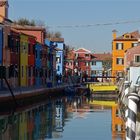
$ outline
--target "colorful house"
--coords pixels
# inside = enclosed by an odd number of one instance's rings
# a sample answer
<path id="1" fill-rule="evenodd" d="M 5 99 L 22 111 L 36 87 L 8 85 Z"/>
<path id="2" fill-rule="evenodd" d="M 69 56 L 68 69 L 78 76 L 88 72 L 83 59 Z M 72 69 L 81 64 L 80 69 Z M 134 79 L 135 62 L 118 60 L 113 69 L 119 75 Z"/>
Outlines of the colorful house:
<path id="1" fill-rule="evenodd" d="M 56 52 L 55 47 L 56 49 L 56 44 L 48 39 L 46 37 L 45 42 L 45 44 L 48 48 L 48 66 L 47 64 L 48 69 L 47 86 L 49 87 L 53 86 L 55 84 L 56 70 Z"/>
<path id="2" fill-rule="evenodd" d="M 12 87 L 16 87 L 19 86 L 19 58 L 20 54 L 19 56 L 20 42 L 20 36 L 19 32 L 13 29 L 11 29 L 10 34 L 8 37 L 8 45 L 10 49 L 10 59 L 9 74 L 9 79 Z"/>
<path id="3" fill-rule="evenodd" d="M 28 36 L 28 86 L 33 86 L 35 83 L 35 50 L 36 38 L 33 36 Z"/>
<path id="4" fill-rule="evenodd" d="M 139 84 L 137 80 L 140 75 L 140 47 L 138 44 L 138 46 L 128 49 L 125 53 L 124 61 L 124 65 L 125 69 L 124 68 L 125 72 L 125 79 L 126 77 L 128 81 L 131 82 L 131 87 L 133 87 L 136 83 Z"/>
<path id="5" fill-rule="evenodd" d="M 21 33 L 20 36 L 20 86 L 22 87 L 26 87 L 28 84 L 28 35 Z"/>
<path id="6" fill-rule="evenodd" d="M 114 29 L 113 34 L 112 49 L 112 76 L 116 76 L 123 77 L 124 75 L 124 54 L 127 49 L 137 46 L 138 42 L 140 38 L 140 35 L 138 31 L 135 31 L 130 33 L 126 33 L 121 36 L 117 37 L 116 35 L 116 31 Z"/>
<path id="7" fill-rule="evenodd" d="M 42 44 L 38 43 L 35 45 L 35 85 L 38 86 L 42 85 L 42 78 L 43 74 L 42 63 Z"/>
<path id="8" fill-rule="evenodd" d="M 47 83 L 47 75 L 48 77 L 47 72 L 48 66 L 47 68 L 48 56 L 48 47 L 45 45 L 43 45 L 42 48 L 42 68 L 43 72 L 42 81 L 42 85 L 46 85 Z"/>
<path id="9" fill-rule="evenodd" d="M 100 54 L 92 54 L 91 67 L 91 76 L 101 77 L 104 76 L 110 76 L 109 74 L 110 68 L 111 70 L 111 66 L 112 60 L 111 62 L 112 58 L 112 55 L 109 53 L 104 53 Z"/>
<path id="10" fill-rule="evenodd" d="M 73 49 L 69 51 L 68 51 L 66 55 L 65 66 L 65 75 L 68 76 L 68 74 L 72 75 L 73 77 L 74 73 L 74 66 L 75 54 L 75 50 Z"/>
<path id="11" fill-rule="evenodd" d="M 140 65 L 140 47 L 138 44 L 138 46 L 128 49 L 125 53 L 124 62 L 124 67 L 126 71 L 130 66 L 136 66 Z"/>
<path id="12" fill-rule="evenodd" d="M 91 74 L 90 69 L 91 55 L 92 57 L 91 51 L 88 50 L 84 48 L 80 48 L 76 50 L 75 51 L 75 57 L 74 72 L 77 73 L 81 73 L 82 75 L 85 74 L 88 76 L 90 76 L 90 72 Z"/>

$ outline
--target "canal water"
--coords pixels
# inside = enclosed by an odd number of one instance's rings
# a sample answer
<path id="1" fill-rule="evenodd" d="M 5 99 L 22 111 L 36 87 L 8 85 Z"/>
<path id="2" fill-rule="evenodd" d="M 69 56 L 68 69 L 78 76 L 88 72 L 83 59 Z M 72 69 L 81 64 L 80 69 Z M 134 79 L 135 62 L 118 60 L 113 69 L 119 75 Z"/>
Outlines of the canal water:
<path id="1" fill-rule="evenodd" d="M 116 103 L 111 101 L 97 101 L 91 98 L 88 98 L 84 96 L 76 96 L 74 97 L 61 97 L 53 99 L 53 98 L 49 99 L 49 100 L 31 107 L 25 108 L 21 108 L 11 114 L 7 113 L 1 113 L 0 118 L 0 140 L 45 140 L 49 139 L 54 140 L 112 140 L 125 140 L 125 128 L 123 120 L 120 118 L 120 114 Z"/>

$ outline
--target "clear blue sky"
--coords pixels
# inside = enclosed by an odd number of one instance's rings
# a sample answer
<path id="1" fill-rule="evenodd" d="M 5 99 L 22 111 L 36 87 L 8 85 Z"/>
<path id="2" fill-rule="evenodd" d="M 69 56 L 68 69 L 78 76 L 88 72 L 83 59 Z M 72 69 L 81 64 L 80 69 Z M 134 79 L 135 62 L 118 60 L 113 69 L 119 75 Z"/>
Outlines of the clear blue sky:
<path id="1" fill-rule="evenodd" d="M 103 52 L 107 52 L 111 51 L 112 34 L 112 30 L 115 29 L 118 31 L 117 34 L 120 35 L 127 32 L 135 31 L 140 29 L 140 23 L 120 24 L 116 24 L 108 26 L 75 27 L 69 28 L 60 28 L 56 26 L 65 26 L 69 25 L 73 26 L 78 25 L 82 25 L 112 23 L 127 21 L 133 21 L 140 20 L 140 0 L 9 0 L 9 17 L 12 21 L 23 17 L 24 18 L 39 20 L 44 21 L 46 25 L 50 27 L 49 30 L 52 31 L 60 31 L 65 40 L 65 44 L 78 48 L 83 47 L 96 53 Z"/>

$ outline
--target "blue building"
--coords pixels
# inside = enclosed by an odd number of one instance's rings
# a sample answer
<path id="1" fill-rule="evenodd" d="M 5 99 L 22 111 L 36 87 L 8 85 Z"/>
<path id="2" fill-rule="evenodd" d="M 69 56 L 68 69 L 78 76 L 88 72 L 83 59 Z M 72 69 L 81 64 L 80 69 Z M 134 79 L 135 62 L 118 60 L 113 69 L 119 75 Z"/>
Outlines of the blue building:
<path id="1" fill-rule="evenodd" d="M 97 76 L 95 77 L 109 76 L 108 74 L 108 70 L 111 68 L 111 64 L 112 56 L 110 53 L 104 53 L 100 54 L 93 54 L 93 58 L 91 62 L 91 66 L 90 64 L 91 68 L 91 75 L 92 77 Z M 97 80 L 101 81 L 102 79 L 103 78 L 98 78 L 95 80 Z"/>
<path id="2" fill-rule="evenodd" d="M 3 29 L 1 25 L 0 26 L 0 65 L 2 65 L 2 56 L 3 44 Z"/>
<path id="3" fill-rule="evenodd" d="M 55 42 L 57 43 L 56 54 L 56 74 L 61 75 L 65 74 L 63 73 L 64 71 L 64 42 Z"/>
<path id="4" fill-rule="evenodd" d="M 42 63 L 42 59 L 41 61 L 42 57 L 42 45 L 39 43 L 38 42 L 35 46 L 35 85 L 38 86 L 42 85 L 42 78 L 43 74 Z"/>

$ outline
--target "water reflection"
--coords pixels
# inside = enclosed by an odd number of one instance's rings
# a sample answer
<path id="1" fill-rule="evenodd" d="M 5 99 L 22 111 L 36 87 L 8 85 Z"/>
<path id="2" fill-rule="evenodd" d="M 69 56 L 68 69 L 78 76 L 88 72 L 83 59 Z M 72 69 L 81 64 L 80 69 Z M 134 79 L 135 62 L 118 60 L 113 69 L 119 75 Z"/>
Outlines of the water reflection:
<path id="1" fill-rule="evenodd" d="M 77 138 L 84 139 L 97 139 L 97 138 L 101 139 L 101 134 L 104 139 L 109 140 L 124 140 L 125 136 L 125 128 L 123 120 L 121 119 L 117 104 L 113 105 L 104 102 L 104 104 L 99 101 L 95 101 L 84 96 L 80 96 L 76 97 L 64 97 L 57 99 L 48 100 L 46 103 L 36 106 L 27 109 L 23 111 L 14 113 L 14 115 L 8 115 L 0 116 L 0 140 L 45 140 L 50 138 L 53 139 L 57 138 L 66 140 L 71 139 L 79 139 Z M 72 134 L 75 132 L 76 135 Z M 110 127 L 111 125 L 112 123 L 112 127 Z"/>

